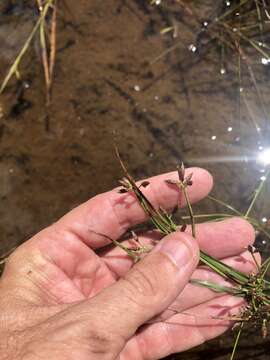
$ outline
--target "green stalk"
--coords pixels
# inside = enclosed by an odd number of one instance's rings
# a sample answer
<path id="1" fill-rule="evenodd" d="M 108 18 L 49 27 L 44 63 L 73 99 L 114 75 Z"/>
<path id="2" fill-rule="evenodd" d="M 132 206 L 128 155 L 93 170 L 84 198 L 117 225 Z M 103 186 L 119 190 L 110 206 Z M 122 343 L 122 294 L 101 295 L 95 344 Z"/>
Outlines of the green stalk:
<path id="1" fill-rule="evenodd" d="M 270 240 L 270 235 L 266 230 L 260 223 L 259 221 L 253 218 L 249 217 L 248 217 L 230 205 L 222 201 L 211 196 L 208 196 L 209 199 L 225 207 L 230 210 L 236 215 L 246 220 L 256 228 L 254 229 L 256 229 L 262 233 Z M 229 214 L 202 214 L 200 215 L 195 215 L 195 217 L 200 218 L 207 218 L 207 217 L 211 218 L 215 218 L 215 217 L 219 220 L 224 220 L 222 219 L 233 217 L 233 215 Z"/>
<path id="2" fill-rule="evenodd" d="M 207 198 L 227 208 L 233 212 L 237 215 L 239 216 L 243 216 L 243 214 L 239 211 L 230 205 L 221 200 L 218 199 L 212 196 L 208 195 Z"/>
<path id="3" fill-rule="evenodd" d="M 224 286 L 214 283 L 208 281 L 193 279 L 190 282 L 190 283 L 204 287 L 205 287 L 219 293 L 225 293 L 230 294 L 236 296 L 243 296 L 243 291 L 239 288 Z"/>
<path id="4" fill-rule="evenodd" d="M 249 206 L 249 207 L 246 212 L 245 217 L 245 218 L 249 218 L 248 217 L 254 206 L 258 198 L 262 191 L 266 181 L 268 178 L 270 171 L 270 169 L 269 168 L 264 179 L 262 180 L 261 181 L 259 187 L 255 190 L 253 198 Z"/>
<path id="5" fill-rule="evenodd" d="M 220 275 L 225 278 L 228 278 L 240 285 L 243 285 L 247 283 L 249 279 L 249 277 L 243 273 L 229 266 L 214 258 L 202 251 L 200 251 L 200 260 L 206 265 Z"/>
<path id="6" fill-rule="evenodd" d="M 46 16 L 48 11 L 54 0 L 48 0 L 42 12 L 41 13 L 39 18 L 21 50 L 10 68 L 0 88 L 0 94 L 3 92 L 12 76 L 18 71 L 18 67 L 24 55 L 28 49 L 36 33 L 43 21 Z"/>
<path id="7" fill-rule="evenodd" d="M 244 0 L 239 2 L 241 3 L 233 7 L 217 18 L 216 17 L 215 21 L 218 22 L 228 16 L 232 14 L 249 1 L 251 0 Z"/>
<path id="8" fill-rule="evenodd" d="M 269 258 L 262 264 L 262 268 L 264 269 L 262 274 L 262 278 L 264 278 L 266 275 L 270 267 L 270 258 Z"/>
<path id="9" fill-rule="evenodd" d="M 260 5 L 259 6 L 258 0 L 255 0 L 257 14 L 258 18 L 258 22 L 260 30 L 260 33 L 261 41 L 263 41 L 263 35 L 264 27 L 263 25 L 264 21 L 262 17 Z"/>
<path id="10" fill-rule="evenodd" d="M 191 220 L 192 235 L 195 239 L 196 237 L 196 232 L 194 216 L 193 210 L 191 205 L 187 194 L 186 187 L 182 184 L 181 183 L 181 188 L 183 192 L 188 209 L 189 215 L 189 216 Z"/>
<path id="11" fill-rule="evenodd" d="M 240 338 L 243 328 L 244 324 L 245 323 L 241 322 L 240 327 L 235 340 L 232 352 L 230 358 L 230 360 L 234 360 L 236 352 L 237 347 L 239 343 Z"/>

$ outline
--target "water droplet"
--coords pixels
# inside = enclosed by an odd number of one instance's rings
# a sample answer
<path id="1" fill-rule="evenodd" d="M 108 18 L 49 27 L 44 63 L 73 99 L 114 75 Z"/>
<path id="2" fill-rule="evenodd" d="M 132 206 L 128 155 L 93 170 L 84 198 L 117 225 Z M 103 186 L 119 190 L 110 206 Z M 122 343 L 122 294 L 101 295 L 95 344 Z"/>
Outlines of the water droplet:
<path id="1" fill-rule="evenodd" d="M 268 58 L 261 58 L 261 63 L 264 65 L 268 65 L 270 63 L 270 59 Z"/>
<path id="2" fill-rule="evenodd" d="M 155 5 L 160 5 L 161 4 L 161 0 L 155 0 L 154 4 L 155 2 Z"/>
<path id="3" fill-rule="evenodd" d="M 226 1 L 226 5 L 228 8 L 231 4 L 232 3 L 228 0 Z"/>
<path id="4" fill-rule="evenodd" d="M 203 24 L 204 27 L 207 27 L 209 23 L 207 22 L 209 21 L 204 21 Z"/>
<path id="5" fill-rule="evenodd" d="M 190 51 L 195 53 L 197 51 L 197 47 L 193 44 L 190 44 L 188 47 L 188 48 Z"/>
<path id="6" fill-rule="evenodd" d="M 232 127 L 228 127 L 227 130 L 229 132 L 233 131 L 232 130 Z"/>
<path id="7" fill-rule="evenodd" d="M 240 141 L 240 137 L 236 137 L 235 140 L 235 142 L 239 142 Z"/>
<path id="8" fill-rule="evenodd" d="M 244 89 L 242 88 L 244 87 L 240 87 L 239 90 L 240 93 L 242 93 Z"/>
<path id="9" fill-rule="evenodd" d="M 267 221 L 267 218 L 265 217 L 264 217 L 260 220 L 264 223 L 268 222 Z"/>
<path id="10" fill-rule="evenodd" d="M 234 15 L 239 16 L 241 14 L 238 12 Z"/>
<path id="11" fill-rule="evenodd" d="M 135 91 L 139 92 L 141 89 L 139 85 L 135 85 L 134 88 Z"/>
<path id="12" fill-rule="evenodd" d="M 260 151 L 264 150 L 263 149 L 263 146 L 259 146 L 258 149 Z"/>
<path id="13" fill-rule="evenodd" d="M 158 101 L 159 100 L 159 96 L 156 95 L 154 98 L 154 100 Z"/>
<path id="14" fill-rule="evenodd" d="M 215 135 L 214 134 L 211 138 L 212 140 L 216 140 L 217 136 Z"/>
<path id="15" fill-rule="evenodd" d="M 233 32 L 237 32 L 238 31 L 237 28 L 234 27 L 233 30 Z"/>
<path id="16" fill-rule="evenodd" d="M 265 181 L 266 180 L 266 176 L 261 176 L 260 179 L 261 181 Z"/>

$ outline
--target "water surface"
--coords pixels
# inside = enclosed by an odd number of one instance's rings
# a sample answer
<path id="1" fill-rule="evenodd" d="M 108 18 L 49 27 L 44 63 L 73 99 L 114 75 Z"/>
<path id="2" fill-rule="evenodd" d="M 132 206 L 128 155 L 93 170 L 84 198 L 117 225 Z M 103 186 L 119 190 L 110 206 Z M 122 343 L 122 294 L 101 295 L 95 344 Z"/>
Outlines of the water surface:
<path id="1" fill-rule="evenodd" d="M 202 166 L 209 170 L 215 178 L 214 195 L 230 203 L 242 211 L 248 207 L 252 191 L 265 173 L 265 167 L 258 159 L 258 155 L 269 147 L 269 91 L 268 80 L 270 67 L 262 64 L 260 55 L 253 63 L 264 109 L 248 74 L 243 73 L 242 92 L 239 103 L 239 85 L 236 69 L 238 57 L 232 54 L 225 59 L 225 72 L 220 60 L 220 50 L 202 37 L 196 42 L 201 29 L 172 3 L 157 7 L 150 6 L 146 0 L 106 0 L 106 2 L 81 0 L 80 2 L 68 1 L 59 11 L 57 41 L 57 56 L 52 103 L 49 108 L 45 106 L 45 89 L 37 41 L 25 58 L 21 68 L 24 82 L 20 87 L 12 81 L 0 101 L 1 108 L 0 139 L 0 226 L 2 247 L 4 251 L 25 240 L 89 197 L 114 187 L 121 176 L 120 168 L 113 151 L 114 140 L 118 143 L 124 158 L 134 176 L 140 178 L 174 169 L 182 160 L 188 165 Z M 35 23 L 37 15 L 28 1 L 11 2 L 7 0 L 1 3 L 0 50 L 0 74 L 2 79 Z M 176 359 L 227 359 L 231 343 L 230 334 L 189 353 L 179 355 Z M 238 359 L 267 359 L 267 346 L 253 335 L 254 344 L 242 342 L 243 346 Z M 265 194 L 256 206 L 254 214 L 260 219 L 268 219 L 270 208 Z M 198 2 L 198 16 L 209 23 L 210 8 L 214 11 L 215 1 Z M 197 213 L 217 211 L 217 206 L 208 200 L 195 209 Z M 159 30 L 177 24 L 177 38 L 173 38 L 170 33 L 162 36 Z M 177 43 L 175 50 L 155 61 L 158 56 Z M 265 239 L 261 238 L 258 245 L 266 251 Z"/>

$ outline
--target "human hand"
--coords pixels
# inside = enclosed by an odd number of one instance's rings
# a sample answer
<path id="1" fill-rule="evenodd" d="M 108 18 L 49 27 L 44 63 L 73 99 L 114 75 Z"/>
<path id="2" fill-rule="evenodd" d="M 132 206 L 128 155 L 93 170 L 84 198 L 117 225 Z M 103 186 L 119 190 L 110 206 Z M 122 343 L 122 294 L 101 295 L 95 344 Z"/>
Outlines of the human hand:
<path id="1" fill-rule="evenodd" d="M 231 324 L 226 318 L 238 312 L 243 303 L 241 299 L 226 295 L 222 295 L 188 283 L 190 277 L 222 283 L 225 281 L 204 267 L 196 268 L 199 259 L 197 241 L 201 249 L 242 271 L 249 272 L 254 271 L 254 265 L 246 247 L 254 242 L 254 230 L 248 223 L 238 218 L 216 223 L 197 225 L 197 240 L 186 233 L 174 233 L 161 240 L 151 253 L 132 268 L 132 261 L 118 248 L 103 249 L 109 242 L 107 236 L 117 240 L 132 226 L 146 220 L 144 212 L 132 194 L 120 194 L 114 190 L 97 196 L 75 209 L 51 226 L 42 231 L 17 249 L 8 260 L 0 285 L 0 353 L 3 360 L 19 359 L 28 360 L 36 359 L 65 360 L 108 359 L 135 360 L 158 359 L 173 353 L 186 350 L 223 333 Z M 177 173 L 169 173 L 150 179 L 150 185 L 143 191 L 154 205 L 169 209 L 174 208 L 178 201 L 178 191 L 168 186 L 164 180 L 177 178 Z M 212 177 L 203 169 L 189 169 L 193 174 L 193 185 L 188 190 L 191 202 L 196 202 L 208 194 L 212 186 Z M 157 232 L 147 232 L 140 237 L 141 241 L 151 244 L 161 237 Z"/>

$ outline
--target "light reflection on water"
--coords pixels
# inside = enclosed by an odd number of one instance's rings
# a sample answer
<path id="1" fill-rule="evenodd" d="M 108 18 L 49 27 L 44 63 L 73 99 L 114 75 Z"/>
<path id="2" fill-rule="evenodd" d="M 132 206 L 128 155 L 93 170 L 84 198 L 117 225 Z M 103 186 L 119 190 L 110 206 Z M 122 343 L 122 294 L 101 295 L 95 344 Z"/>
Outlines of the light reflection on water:
<path id="1" fill-rule="evenodd" d="M 194 164 L 220 163 L 224 163 L 247 162 L 251 162 L 255 163 L 259 167 L 261 167 L 257 170 L 264 173 L 266 171 L 264 167 L 262 170 L 261 165 L 265 167 L 270 164 L 270 148 L 266 148 L 264 151 L 262 146 L 259 146 L 258 149 L 259 151 L 253 155 L 248 154 L 250 155 L 230 156 L 215 156 L 199 157 L 195 158 L 191 157 L 187 157 L 186 160 Z M 212 134 L 211 139 L 212 140 L 216 140 L 217 136 Z M 261 176 L 260 179 L 262 180 L 266 180 L 266 176 Z M 227 131 L 230 132 L 232 128 L 228 128 Z"/>
<path id="2" fill-rule="evenodd" d="M 261 164 L 265 165 L 269 165 L 270 163 L 270 148 L 268 148 L 264 150 L 258 154 L 258 160 Z M 261 150 L 263 149 L 258 149 Z"/>

